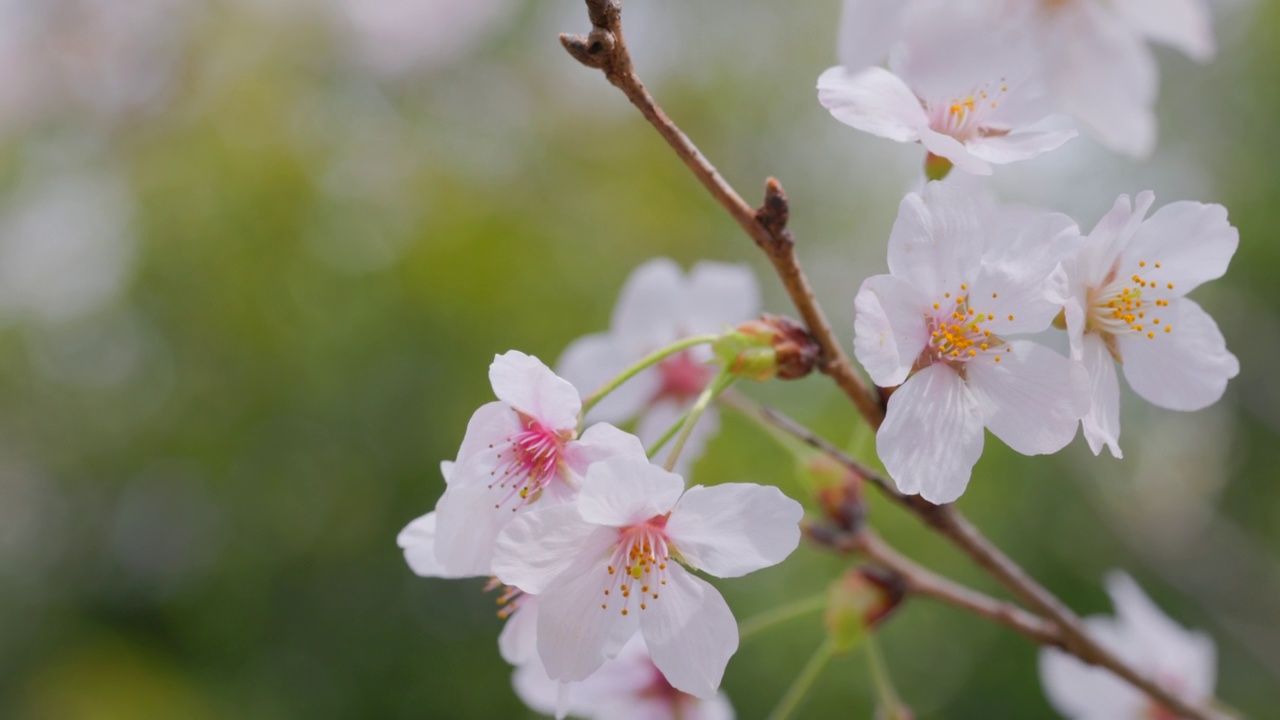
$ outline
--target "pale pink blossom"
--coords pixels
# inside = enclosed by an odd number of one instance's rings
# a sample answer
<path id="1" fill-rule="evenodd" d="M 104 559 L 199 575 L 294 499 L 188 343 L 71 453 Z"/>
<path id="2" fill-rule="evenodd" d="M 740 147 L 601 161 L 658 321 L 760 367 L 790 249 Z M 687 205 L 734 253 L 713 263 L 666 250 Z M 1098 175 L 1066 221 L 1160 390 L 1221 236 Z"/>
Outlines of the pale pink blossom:
<path id="1" fill-rule="evenodd" d="M 616 458 L 592 464 L 576 502 L 536 509 L 519 517 L 502 529 L 494 559 L 493 572 L 503 582 L 538 596 L 537 643 L 539 656 L 551 678 L 565 682 L 585 680 L 639 631 L 643 635 L 654 662 L 673 687 L 700 698 L 714 697 L 728 660 L 739 644 L 734 616 L 717 590 L 685 569 L 685 565 L 718 577 L 736 577 L 783 561 L 797 546 L 802 508 L 775 488 L 750 484 L 732 484 L 684 489 L 683 478 L 642 460 Z"/>
<path id="2" fill-rule="evenodd" d="M 934 182 L 903 200 L 889 242 L 889 274 L 866 279 L 856 297 L 855 354 L 877 386 L 898 387 L 889 398 L 885 420 L 877 433 L 877 453 L 900 490 L 940 504 L 961 496 L 984 444 L 984 427 L 1019 453 L 1031 455 L 1055 452 L 1069 443 L 1087 406 L 1085 372 L 1079 364 L 1035 343 L 1011 337 L 1047 329 L 1060 308 L 1047 297 L 1045 283 L 1056 267 L 1057 248 L 1076 231 L 1072 222 L 1057 214 L 1014 214 L 1002 219 L 984 210 L 969 192 L 955 185 Z"/>
<path id="3" fill-rule="evenodd" d="M 514 350 L 495 358 L 490 368 L 490 381 L 499 400 L 482 406 L 472 416 L 445 491 L 436 506 L 434 536 L 435 556 L 443 571 L 450 576 L 489 575 L 494 541 L 503 525 L 535 503 L 561 503 L 573 497 L 589 464 L 615 455 L 644 458 L 643 448 L 635 437 L 604 423 L 589 427 L 579 438 L 577 428 L 581 401 L 575 387 L 556 375 L 536 358 Z"/>
<path id="4" fill-rule="evenodd" d="M 634 270 L 626 281 L 612 315 L 609 332 L 583 336 L 569 345 L 557 363 L 557 372 L 585 394 L 594 391 L 647 354 L 686 337 L 717 333 L 759 314 L 759 290 L 752 272 L 744 266 L 710 262 L 697 263 L 687 275 L 671 260 L 662 258 L 649 261 Z M 695 347 L 672 356 L 632 378 L 593 408 L 587 419 L 620 424 L 636 419 L 635 432 L 646 446 L 656 441 L 686 412 L 716 372 L 708 363 L 713 356 L 709 345 Z M 714 407 L 706 410 L 686 444 L 675 470 L 684 476 L 720 424 Z M 658 462 L 665 461 L 665 453 L 657 455 Z"/>
<path id="5" fill-rule="evenodd" d="M 1212 639 L 1203 633 L 1184 629 L 1161 612 L 1128 575 L 1121 572 L 1113 572 L 1107 576 L 1106 585 L 1115 607 L 1116 617 L 1092 616 L 1083 620 L 1091 637 L 1131 667 L 1153 679 L 1172 694 L 1194 704 L 1202 704 L 1213 698 L 1216 672 L 1216 652 Z M 1076 658 L 1055 648 L 1044 648 L 1040 654 L 1040 674 L 1048 700 L 1058 712 L 1071 720 L 1171 720 L 1179 716 L 1156 703 L 1138 689 L 1103 668 L 1086 665 Z"/>
<path id="6" fill-rule="evenodd" d="M 1072 130 L 1049 130 L 1032 128 L 1051 115 L 1043 85 L 1035 71 L 1036 63 L 1029 35 L 1006 23 L 995 22 L 985 14 L 961 5 L 944 4 L 913 16 L 914 22 L 904 22 L 905 9 L 870 24 L 891 32 L 902 24 L 903 39 L 890 55 L 890 69 L 842 65 L 828 69 L 818 79 L 819 101 L 840 121 L 865 132 L 901 142 L 920 142 L 931 154 L 942 157 L 968 173 L 990 175 L 992 165 L 1025 160 L 1059 147 L 1077 134 Z M 841 57 L 863 57 L 842 48 Z"/>
<path id="7" fill-rule="evenodd" d="M 513 684 L 518 695 L 529 707 L 544 714 L 561 716 L 565 713 L 590 720 L 734 720 L 734 711 L 723 691 L 706 700 L 675 690 L 656 667 L 641 636 L 636 635 L 624 645 L 616 658 L 605 661 L 597 671 L 584 680 L 567 686 L 549 677 L 537 657 L 517 668 L 513 676 Z"/>
<path id="8" fill-rule="evenodd" d="M 1083 421 L 1083 432 L 1095 454 L 1105 445 L 1118 458 L 1120 392 L 1115 365 L 1118 361 L 1130 386 L 1142 397 L 1157 406 L 1177 410 L 1198 410 L 1216 402 L 1239 371 L 1239 362 L 1227 349 L 1218 325 L 1199 305 L 1184 296 L 1200 284 L 1223 275 L 1238 244 L 1238 231 L 1228 223 L 1225 207 L 1186 201 L 1172 203 L 1146 218 L 1155 196 L 1149 191 L 1138 195 L 1134 204 L 1123 194 L 1090 234 L 1075 245 L 1075 252 L 1063 262 L 1064 276 L 1056 291 L 1063 306 L 1073 357 L 1082 361 L 1090 377 L 1092 403 Z"/>

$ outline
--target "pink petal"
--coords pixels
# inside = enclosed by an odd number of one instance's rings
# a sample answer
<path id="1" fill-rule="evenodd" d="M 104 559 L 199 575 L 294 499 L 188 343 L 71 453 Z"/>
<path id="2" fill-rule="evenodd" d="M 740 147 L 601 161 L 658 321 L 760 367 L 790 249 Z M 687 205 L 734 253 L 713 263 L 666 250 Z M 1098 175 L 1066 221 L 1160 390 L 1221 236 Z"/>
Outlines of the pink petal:
<path id="1" fill-rule="evenodd" d="M 1188 631 L 1163 613 L 1127 573 L 1112 570 L 1105 579 L 1106 588 L 1115 606 L 1118 623 L 1123 629 L 1128 644 L 1140 648 L 1143 656 L 1141 665 L 1148 673 L 1177 684 L 1183 696 L 1197 700 L 1212 697 L 1216 676 L 1216 649 L 1211 639 L 1203 633 Z"/>
<path id="2" fill-rule="evenodd" d="M 1095 333 L 1088 333 L 1082 337 L 1082 358 L 1084 366 L 1089 375 L 1091 404 L 1089 412 L 1083 419 L 1083 433 L 1092 451 L 1097 455 L 1105 443 L 1114 458 L 1123 458 L 1118 442 L 1120 431 L 1120 392 L 1114 360 L 1101 337 Z"/>
<path id="3" fill-rule="evenodd" d="M 1078 134 L 1075 130 L 1061 130 L 1038 132 L 1016 132 L 1001 136 L 990 136 L 971 140 L 966 145 L 968 152 L 974 156 L 993 164 L 1005 164 L 1030 159 L 1060 147 Z"/>
<path id="4" fill-rule="evenodd" d="M 675 506 L 685 488 L 683 478 L 646 461 L 629 458 L 614 458 L 594 464 L 589 468 L 585 482 L 577 503 L 578 510 L 585 521 L 598 525 L 618 528 L 628 526 L 668 512 Z"/>
<path id="5" fill-rule="evenodd" d="M 1216 48 L 1209 8 L 1205 0 L 1118 0 L 1115 4 L 1116 8 L 1131 28 L 1151 39 L 1177 48 L 1194 60 L 1205 63 L 1215 55 Z"/>
<path id="6" fill-rule="evenodd" d="M 981 407 L 986 426 L 995 435 L 1016 451 L 1028 455 L 1053 453 L 1061 449 L 1074 438 L 1080 420 L 1089 407 L 1088 376 L 1082 365 L 1066 358 L 1047 348 L 1028 341 L 1016 341 L 1008 345 L 1012 352 L 1001 353 L 1001 362 L 995 362 L 992 355 L 986 354 L 966 364 L 968 386 Z"/>
<path id="7" fill-rule="evenodd" d="M 906 494 L 918 494 L 933 503 L 952 502 L 962 494 L 968 482 L 972 468 L 981 454 L 983 443 L 983 425 L 979 403 L 956 373 L 949 366 L 935 364 L 915 374 L 890 396 L 885 420 L 877 434 L 878 454 L 900 491 Z"/>
<path id="8" fill-rule="evenodd" d="M 662 586 L 660 599 L 650 601 L 646 610 L 639 611 L 641 629 L 655 664 L 670 684 L 680 691 L 702 698 L 714 697 L 729 659 L 738 648 L 738 629 L 732 613 L 718 591 L 673 563 L 669 567 L 666 585 Z"/>
<path id="9" fill-rule="evenodd" d="M 1163 286 L 1172 282 L 1176 294 L 1184 295 L 1202 283 L 1222 276 L 1238 246 L 1239 238 L 1237 230 L 1228 223 L 1226 209 L 1220 205 L 1183 201 L 1169 204 L 1158 210 L 1138 228 L 1124 256 L 1124 272 L 1135 272 Z M 1139 268 L 1138 261 L 1145 262 L 1145 266 Z M 1155 262 L 1161 263 L 1159 269 L 1154 266 Z"/>
<path id="10" fill-rule="evenodd" d="M 896 386 L 903 382 L 928 341 L 928 329 L 923 318 L 929 308 L 929 301 L 913 286 L 904 280 L 891 275 L 877 275 L 865 280 L 855 299 L 855 355 L 875 384 L 884 387 Z"/>
<path id="11" fill-rule="evenodd" d="M 946 291 L 959 292 L 959 285 L 973 279 L 980 265 L 986 233 L 979 206 L 973 190 L 949 183 L 931 182 L 926 184 L 921 194 L 909 194 L 901 201 L 898 214 L 889 239 L 888 263 L 891 274 L 909 283 L 923 295 L 931 297 L 940 296 Z"/>
<path id="12" fill-rule="evenodd" d="M 581 402 L 578 392 L 571 383 L 557 376 L 537 358 L 518 351 L 513 350 L 496 357 L 490 368 L 490 381 L 498 398 L 516 410 L 535 419 L 549 429 L 566 430 L 576 428 Z"/>
<path id="13" fill-rule="evenodd" d="M 522 595 L 515 600 L 517 607 L 506 620 L 498 639 L 500 654 L 505 661 L 513 665 L 520 665 L 536 659 L 537 617 L 537 597 L 530 595 Z"/>
<path id="14" fill-rule="evenodd" d="M 596 391 L 641 357 L 642 353 L 628 354 L 612 335 L 594 334 L 577 339 L 567 347 L 556 364 L 556 373 L 573 384 L 584 397 Z M 642 372 L 617 388 L 592 408 L 588 417 L 594 420 L 615 423 L 623 423 L 635 417 L 659 389 L 659 375 L 655 372 Z"/>
<path id="15" fill-rule="evenodd" d="M 611 332 L 622 351 L 635 356 L 630 360 L 638 360 L 643 354 L 678 339 L 677 331 L 684 295 L 684 275 L 680 267 L 670 259 L 658 258 L 647 262 L 633 270 L 624 285 L 614 309 L 611 321 Z"/>
<path id="16" fill-rule="evenodd" d="M 551 678 L 564 681 L 584 680 L 607 659 L 609 653 L 615 654 L 635 631 L 639 622 L 637 609 L 622 615 L 620 602 L 607 602 L 604 593 L 608 583 L 607 560 L 603 559 L 582 568 L 580 572 L 563 574 L 539 597 L 538 618 L 538 654 Z"/>
<path id="17" fill-rule="evenodd" d="M 686 286 L 685 304 L 678 316 L 687 335 L 709 334 L 722 332 L 727 326 L 733 326 L 758 315 L 760 311 L 760 290 L 754 274 L 748 266 L 704 261 L 694 265 L 690 272 Z"/>
<path id="18" fill-rule="evenodd" d="M 919 100 L 903 81 L 885 69 L 877 67 L 867 68 L 855 74 L 844 68 L 837 66 L 824 71 L 818 80 L 819 101 L 838 120 L 859 130 L 900 142 L 913 142 L 919 139 L 918 131 L 926 126 L 927 118 Z"/>
<path id="19" fill-rule="evenodd" d="M 1041 680 L 1050 703 L 1063 717 L 1082 720 L 1107 720 L 1113 718 L 1140 718 L 1147 704 L 1145 696 L 1103 668 L 1086 665 L 1075 657 L 1054 648 L 1044 648 L 1040 653 L 1039 665 Z M 1090 635 L 1105 646 L 1114 649 L 1123 642 L 1121 633 L 1110 618 L 1092 617 L 1084 620 Z"/>
<path id="20" fill-rule="evenodd" d="M 482 482 L 464 483 L 455 482 L 450 484 L 436 506 L 436 557 L 449 576 L 458 577 L 491 575 L 494 544 L 498 534 L 504 525 L 517 515 L 509 509 L 499 509 L 494 505 L 502 496 Z M 466 468 L 468 462 L 459 467 Z"/>
<path id="21" fill-rule="evenodd" d="M 696 486 L 686 491 L 670 515 L 667 526 L 667 534 L 688 566 L 719 577 L 736 577 L 782 562 L 798 545 L 800 536 L 799 523 L 804 513 L 799 503 L 785 496 L 778 488 L 747 483 L 730 483 L 711 487 Z"/>
<path id="22" fill-rule="evenodd" d="M 453 577 L 436 558 L 435 545 L 436 513 L 431 512 L 414 520 L 397 535 L 397 545 L 403 549 L 406 561 L 415 574 L 424 577 Z"/>
<path id="23" fill-rule="evenodd" d="M 603 460 L 618 457 L 627 457 L 646 462 L 647 457 L 640 439 L 607 423 L 598 423 L 588 428 L 582 435 L 580 439 L 567 444 L 564 451 L 565 462 L 578 477 L 584 475 L 590 465 Z"/>
<path id="24" fill-rule="evenodd" d="M 1159 311 L 1161 325 L 1147 325 L 1156 335 L 1152 339 L 1141 333 L 1128 333 L 1117 337 L 1125 378 L 1137 393 L 1152 404 L 1169 409 L 1189 411 L 1204 408 L 1220 399 L 1229 380 L 1239 373 L 1239 362 L 1226 348 L 1224 338 L 1214 320 L 1195 302 L 1186 298 L 1171 300 L 1170 305 Z M 1164 332 L 1164 328 L 1172 328 L 1171 332 Z"/>
<path id="25" fill-rule="evenodd" d="M 459 465 L 481 451 L 487 451 L 497 444 L 505 444 L 510 437 L 523 429 L 519 416 L 503 402 L 490 402 L 477 409 L 469 420 L 467 428 L 454 465 Z M 475 478 L 463 475 L 456 477 L 452 470 L 445 482 L 473 482 Z"/>
<path id="26" fill-rule="evenodd" d="M 945 158 L 953 163 L 956 168 L 972 174 L 984 176 L 993 174 L 989 163 L 970 151 L 968 145 L 949 135 L 937 132 L 927 126 L 919 129 L 919 138 L 921 143 L 927 150 L 935 155 Z"/>
<path id="27" fill-rule="evenodd" d="M 522 513 L 505 525 L 497 538 L 492 563 L 492 573 L 504 583 L 534 595 L 541 594 L 559 575 L 577 564 L 593 561 L 597 555 L 603 555 L 616 539 L 616 531 L 583 521 L 574 503 L 568 503 Z"/>

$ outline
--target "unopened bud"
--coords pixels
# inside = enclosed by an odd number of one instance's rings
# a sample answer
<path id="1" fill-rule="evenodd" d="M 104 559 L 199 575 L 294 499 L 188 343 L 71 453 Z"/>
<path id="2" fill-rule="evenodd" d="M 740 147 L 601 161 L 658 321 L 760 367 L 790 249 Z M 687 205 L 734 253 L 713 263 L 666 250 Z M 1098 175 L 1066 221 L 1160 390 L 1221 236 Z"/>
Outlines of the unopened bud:
<path id="1" fill-rule="evenodd" d="M 795 379 L 808 375 L 816 365 L 820 351 L 815 341 L 801 325 L 785 317 L 765 314 L 759 319 L 748 321 L 725 333 L 712 345 L 715 353 L 733 375 L 764 382 L 772 378 Z"/>
<path id="2" fill-rule="evenodd" d="M 873 566 L 863 566 L 849 571 L 831 585 L 828 591 L 828 602 L 825 619 L 828 630 L 839 651 L 848 651 L 857 645 L 865 635 L 891 614 L 906 596 L 905 582 L 896 573 Z"/>
<path id="3" fill-rule="evenodd" d="M 833 527 L 829 528 L 837 533 L 851 535 L 859 532 L 866 515 L 866 506 L 862 490 L 863 478 L 851 469 L 826 455 L 818 454 L 809 459 L 802 467 L 802 473 L 816 488 L 816 497 L 825 517 Z"/>

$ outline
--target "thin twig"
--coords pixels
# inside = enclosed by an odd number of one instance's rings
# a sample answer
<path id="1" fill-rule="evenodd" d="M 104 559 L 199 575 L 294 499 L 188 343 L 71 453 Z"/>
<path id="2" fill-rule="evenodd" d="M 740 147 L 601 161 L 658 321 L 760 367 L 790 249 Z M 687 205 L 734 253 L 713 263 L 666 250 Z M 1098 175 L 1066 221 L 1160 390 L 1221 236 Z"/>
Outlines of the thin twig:
<path id="1" fill-rule="evenodd" d="M 967 611 L 1015 630 L 1041 645 L 1062 647 L 1062 637 L 1057 626 L 1041 617 L 1025 611 L 1013 604 L 995 599 L 939 575 L 907 558 L 868 528 L 863 528 L 850 548 L 893 571 L 902 578 L 909 593 L 928 597 Z"/>
<path id="2" fill-rule="evenodd" d="M 766 254 L 811 333 L 823 351 L 818 368 L 833 379 L 872 427 L 877 429 L 885 416 L 880 394 L 865 383 L 849 359 L 820 306 L 795 254 L 794 240 L 786 225 L 789 218 L 789 204 L 779 182 L 772 178 L 767 182 L 764 206 L 756 211 L 734 190 L 690 140 L 663 112 L 635 73 L 622 31 L 620 0 L 584 0 L 593 28 L 588 35 L 560 35 L 560 41 L 570 55 L 586 66 L 599 69 L 634 104 L 713 197 Z M 1087 663 L 1104 666 L 1152 696 L 1164 706 L 1194 720 L 1210 720 L 1212 715 L 1174 696 L 1091 639 L 1076 615 L 992 544 L 951 506 L 937 506 L 917 497 L 904 497 L 882 478 L 875 484 L 897 501 L 917 514 L 926 524 L 949 539 L 1035 611 L 1044 614 L 1062 630 L 1065 649 Z"/>
<path id="3" fill-rule="evenodd" d="M 665 140 L 712 196 L 765 253 L 773 265 L 792 301 L 821 350 L 818 368 L 836 382 L 873 427 L 878 427 L 885 414 L 878 394 L 864 382 L 847 355 L 820 306 L 795 254 L 794 240 L 788 228 L 789 204 L 780 183 L 772 177 L 767 181 L 764 202 L 759 210 L 752 208 L 729 184 L 681 130 L 671 121 L 657 104 L 634 72 L 621 27 L 621 8 L 619 0 L 585 0 L 594 27 L 588 35 L 560 35 L 560 42 L 572 56 L 587 66 L 600 69 L 611 83 L 621 90 Z"/>

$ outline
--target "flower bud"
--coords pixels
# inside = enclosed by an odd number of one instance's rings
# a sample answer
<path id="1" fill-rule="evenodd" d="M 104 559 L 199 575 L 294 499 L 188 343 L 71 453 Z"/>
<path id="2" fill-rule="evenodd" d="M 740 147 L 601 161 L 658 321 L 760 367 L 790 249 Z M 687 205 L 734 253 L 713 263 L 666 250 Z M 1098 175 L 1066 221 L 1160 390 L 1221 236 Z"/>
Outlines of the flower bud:
<path id="1" fill-rule="evenodd" d="M 830 525 L 829 529 L 839 534 L 854 535 L 860 530 L 867 511 L 862 488 L 863 478 L 849 468 L 826 455 L 818 454 L 809 459 L 802 467 L 802 474 L 816 486 L 816 499 Z"/>
<path id="2" fill-rule="evenodd" d="M 849 571 L 829 587 L 825 623 L 839 651 L 846 652 L 855 647 L 867 633 L 872 630 L 890 614 L 906 597 L 906 587 L 902 578 L 891 571 L 872 566 L 863 566 Z"/>
<path id="3" fill-rule="evenodd" d="M 765 314 L 759 319 L 748 321 L 725 333 L 713 345 L 714 353 L 734 375 L 764 382 L 772 378 L 795 379 L 808 375 L 816 365 L 820 351 L 815 341 L 801 325 L 785 317 Z"/>

